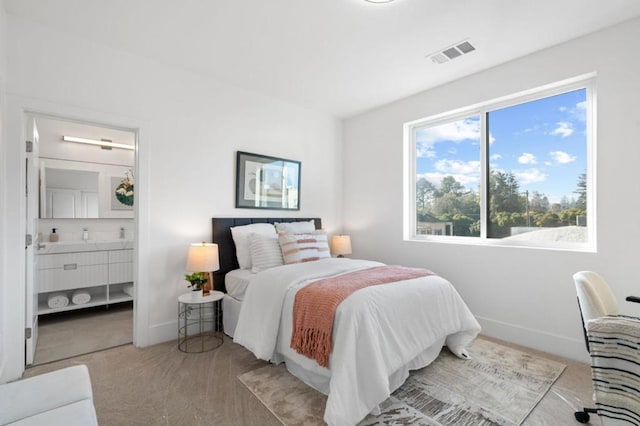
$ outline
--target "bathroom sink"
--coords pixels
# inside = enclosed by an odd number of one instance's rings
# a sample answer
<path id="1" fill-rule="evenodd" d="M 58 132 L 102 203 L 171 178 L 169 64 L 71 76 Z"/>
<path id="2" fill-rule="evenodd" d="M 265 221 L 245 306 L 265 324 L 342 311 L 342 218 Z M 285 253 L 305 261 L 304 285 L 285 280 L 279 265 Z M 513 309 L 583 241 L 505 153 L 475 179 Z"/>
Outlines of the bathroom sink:
<path id="1" fill-rule="evenodd" d="M 36 250 L 36 254 L 66 253 L 69 252 L 95 251 L 108 250 L 129 249 L 133 248 L 133 240 L 115 239 L 117 240 L 89 240 L 49 242 L 41 243 L 40 248 Z"/>

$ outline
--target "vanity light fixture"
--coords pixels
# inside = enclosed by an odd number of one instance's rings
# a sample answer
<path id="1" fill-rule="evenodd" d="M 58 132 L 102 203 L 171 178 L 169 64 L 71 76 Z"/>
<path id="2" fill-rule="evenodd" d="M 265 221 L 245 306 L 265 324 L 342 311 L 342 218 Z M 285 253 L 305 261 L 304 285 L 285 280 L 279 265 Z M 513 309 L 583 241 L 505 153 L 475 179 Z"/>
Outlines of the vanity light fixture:
<path id="1" fill-rule="evenodd" d="M 134 150 L 135 148 L 134 146 L 125 144 L 115 143 L 109 140 L 100 140 L 92 139 L 70 136 L 63 136 L 63 140 L 68 142 L 72 142 L 81 143 L 100 146 L 104 149 L 108 149 L 117 148 L 121 149 Z"/>
<path id="2" fill-rule="evenodd" d="M 389 3 L 395 0 L 365 0 L 366 2 L 373 3 Z"/>

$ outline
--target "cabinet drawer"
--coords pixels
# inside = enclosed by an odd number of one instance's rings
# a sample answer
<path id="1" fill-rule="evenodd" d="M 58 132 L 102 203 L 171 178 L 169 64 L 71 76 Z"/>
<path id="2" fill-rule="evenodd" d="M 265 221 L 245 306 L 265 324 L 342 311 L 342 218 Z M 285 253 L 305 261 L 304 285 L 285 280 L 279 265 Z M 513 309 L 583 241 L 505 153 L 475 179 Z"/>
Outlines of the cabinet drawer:
<path id="1" fill-rule="evenodd" d="M 37 284 L 39 293 L 103 285 L 107 284 L 108 280 L 108 265 L 104 264 L 102 265 L 79 266 L 74 269 L 65 269 L 61 268 L 51 269 L 42 269 L 38 271 L 38 280 Z"/>
<path id="2" fill-rule="evenodd" d="M 123 250 L 113 250 L 108 252 L 108 262 L 110 263 L 133 262 L 133 249 L 125 249 Z"/>
<path id="3" fill-rule="evenodd" d="M 87 252 L 65 253 L 55 254 L 39 255 L 38 264 L 38 270 L 57 268 L 62 268 L 66 265 L 77 265 L 77 267 L 91 265 L 108 264 L 108 252 L 104 251 L 96 251 L 94 252 Z"/>
<path id="4" fill-rule="evenodd" d="M 113 263 L 109 264 L 108 275 L 108 280 L 109 284 L 113 284 L 133 281 L 133 262 L 124 262 L 122 263 Z"/>

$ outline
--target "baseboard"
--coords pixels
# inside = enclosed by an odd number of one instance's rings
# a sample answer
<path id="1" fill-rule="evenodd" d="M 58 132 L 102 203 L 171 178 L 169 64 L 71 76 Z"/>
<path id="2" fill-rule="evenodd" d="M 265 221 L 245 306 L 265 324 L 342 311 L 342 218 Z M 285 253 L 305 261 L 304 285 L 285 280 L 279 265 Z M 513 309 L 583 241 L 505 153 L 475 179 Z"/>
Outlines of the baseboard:
<path id="1" fill-rule="evenodd" d="M 148 330 L 148 338 L 147 340 L 148 346 L 166 342 L 171 340 L 175 340 L 177 345 L 178 333 L 178 321 L 176 320 L 150 326 Z"/>
<path id="2" fill-rule="evenodd" d="M 499 339 L 575 360 L 581 362 L 589 363 L 590 361 L 585 346 L 584 340 L 575 339 L 551 333 L 510 324 L 495 320 L 481 317 L 476 317 L 482 328 L 482 334 Z"/>

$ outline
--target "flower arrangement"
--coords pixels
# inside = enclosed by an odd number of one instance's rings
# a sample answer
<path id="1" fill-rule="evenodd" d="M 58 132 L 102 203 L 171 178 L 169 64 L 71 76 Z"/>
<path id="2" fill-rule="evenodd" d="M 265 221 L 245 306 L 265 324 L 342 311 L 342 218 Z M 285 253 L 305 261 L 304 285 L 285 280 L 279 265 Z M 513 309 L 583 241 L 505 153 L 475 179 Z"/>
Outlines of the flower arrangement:
<path id="1" fill-rule="evenodd" d="M 184 279 L 191 283 L 188 287 L 192 288 L 192 290 L 197 291 L 203 289 L 204 285 L 208 280 L 207 274 L 202 272 L 196 272 L 192 274 L 186 274 Z"/>
<path id="2" fill-rule="evenodd" d="M 115 191 L 115 195 L 118 201 L 123 204 L 128 206 L 132 206 L 134 202 L 134 185 L 133 172 L 126 172 L 126 176 L 121 182 L 118 186 Z M 131 173 L 131 176 L 128 174 Z"/>

